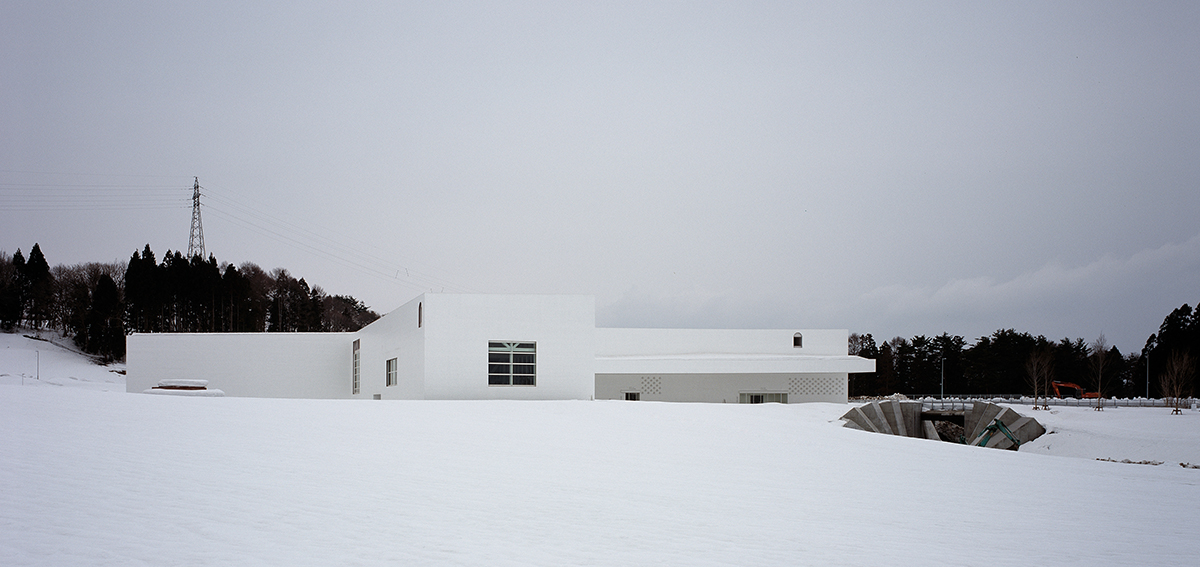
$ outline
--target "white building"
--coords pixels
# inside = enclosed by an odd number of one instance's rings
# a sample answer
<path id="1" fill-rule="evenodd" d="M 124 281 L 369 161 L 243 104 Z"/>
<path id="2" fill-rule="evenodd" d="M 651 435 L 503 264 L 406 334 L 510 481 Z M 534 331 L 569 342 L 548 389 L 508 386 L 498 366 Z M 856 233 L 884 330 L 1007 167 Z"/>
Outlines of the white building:
<path id="1" fill-rule="evenodd" d="M 425 294 L 354 333 L 133 334 L 127 340 L 127 392 L 141 392 L 163 379 L 201 379 L 230 396 L 304 398 L 425 399 L 618 399 L 696 402 L 762 402 L 847 401 L 847 373 L 874 371 L 874 361 L 847 355 L 847 330 L 725 330 L 596 328 L 593 296 L 570 296 Z"/>

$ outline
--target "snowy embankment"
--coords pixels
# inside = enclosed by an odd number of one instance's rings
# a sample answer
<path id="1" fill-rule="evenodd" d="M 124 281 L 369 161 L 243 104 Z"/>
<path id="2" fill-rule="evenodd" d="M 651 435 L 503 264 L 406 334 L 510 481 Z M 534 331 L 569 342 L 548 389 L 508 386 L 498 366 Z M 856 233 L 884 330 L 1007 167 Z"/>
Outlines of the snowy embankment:
<path id="1" fill-rule="evenodd" d="M 125 392 L 125 367 L 123 363 L 102 366 L 91 362 L 88 357 L 77 349 L 69 338 L 64 338 L 54 331 L 35 332 L 22 328 L 18 333 L 0 333 L 0 385 L 11 384 L 30 386 L 70 387 L 119 392 Z"/>
<path id="2" fill-rule="evenodd" d="M 0 565 L 184 564 L 189 565 L 609 565 L 1196 565 L 1195 535 L 1200 529 L 1200 471 L 1172 465 L 1140 466 L 1022 452 L 997 451 L 844 429 L 837 419 L 847 408 L 836 404 L 756 405 L 625 402 L 444 402 L 279 400 L 156 396 L 18 385 L 9 376 L 0 387 Z M 1188 448 L 1171 458 L 1195 463 L 1200 414 L 1191 411 L 1166 421 Z M 1077 439 L 1094 421 L 1050 412 L 1064 429 L 1049 438 Z M 1096 417 L 1136 420 L 1135 410 L 1120 409 Z"/>

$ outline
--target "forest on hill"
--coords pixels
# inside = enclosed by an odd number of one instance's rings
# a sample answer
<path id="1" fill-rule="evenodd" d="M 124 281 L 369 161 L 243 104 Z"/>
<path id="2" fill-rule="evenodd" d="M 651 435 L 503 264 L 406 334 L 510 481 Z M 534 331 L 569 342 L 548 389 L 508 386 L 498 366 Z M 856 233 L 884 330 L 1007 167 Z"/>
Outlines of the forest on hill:
<path id="1" fill-rule="evenodd" d="M 128 263 L 116 262 L 50 266 L 38 244 L 34 244 L 27 259 L 19 249 L 11 256 L 0 251 L 0 328 L 10 331 L 21 324 L 36 329 L 51 329 L 72 337 L 79 348 L 108 360 L 123 358 L 126 335 L 133 332 L 324 332 L 355 331 L 380 316 L 351 295 L 329 295 L 319 286 L 311 285 L 280 267 L 268 272 L 253 263 L 219 264 L 214 256 L 186 258 L 181 252 L 167 252 L 159 262 L 148 244 L 141 252 L 134 252 Z"/>

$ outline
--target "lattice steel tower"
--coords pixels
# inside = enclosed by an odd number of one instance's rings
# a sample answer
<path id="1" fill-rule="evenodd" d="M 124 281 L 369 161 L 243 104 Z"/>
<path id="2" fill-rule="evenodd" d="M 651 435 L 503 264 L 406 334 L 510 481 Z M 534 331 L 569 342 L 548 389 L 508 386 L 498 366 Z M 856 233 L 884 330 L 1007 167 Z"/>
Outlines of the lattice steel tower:
<path id="1" fill-rule="evenodd" d="M 196 176 L 193 195 L 193 210 L 188 251 L 188 258 L 189 260 L 199 254 L 202 259 L 206 257 L 201 217 L 200 192 L 200 187 L 198 183 L 198 178 Z"/>

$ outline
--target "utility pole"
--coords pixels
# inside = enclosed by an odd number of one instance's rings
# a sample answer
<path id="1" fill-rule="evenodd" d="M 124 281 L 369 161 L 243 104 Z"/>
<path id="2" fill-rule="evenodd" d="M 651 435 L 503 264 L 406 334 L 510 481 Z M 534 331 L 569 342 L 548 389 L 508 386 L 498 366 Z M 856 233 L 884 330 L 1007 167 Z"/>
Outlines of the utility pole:
<path id="1" fill-rule="evenodd" d="M 944 402 L 944 355 L 941 359 L 941 398 Z"/>
<path id="2" fill-rule="evenodd" d="M 198 181 L 198 176 L 195 180 L 193 195 L 193 209 L 188 250 L 188 260 L 199 254 L 202 260 L 206 256 L 201 219 L 200 188 Z"/>

